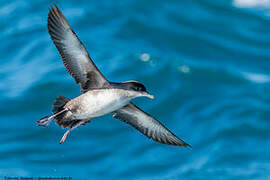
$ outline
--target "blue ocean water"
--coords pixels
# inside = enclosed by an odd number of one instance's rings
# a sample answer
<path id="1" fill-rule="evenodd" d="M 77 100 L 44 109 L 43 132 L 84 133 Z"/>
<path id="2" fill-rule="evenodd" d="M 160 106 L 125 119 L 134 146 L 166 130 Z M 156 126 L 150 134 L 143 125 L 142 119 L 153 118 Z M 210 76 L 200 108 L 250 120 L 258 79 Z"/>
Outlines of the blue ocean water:
<path id="1" fill-rule="evenodd" d="M 0 177 L 70 177 L 74 179 L 163 179 L 270 179 L 270 61 L 270 5 L 269 1 L 249 0 L 196 0 L 144 1 L 140 0 L 110 1 L 106 0 L 92 1 L 81 0 L 49 1 L 42 0 L 30 1 L 13 0 L 1 2 L 0 9 L 0 120 Z M 128 125 L 113 118 L 109 115 L 98 118 L 87 125 L 72 132 L 64 145 L 58 144 L 65 130 L 53 124 L 49 128 L 36 127 L 36 120 L 50 113 L 53 101 L 59 94 L 71 98 L 80 95 L 79 87 L 65 70 L 60 57 L 48 34 L 46 24 L 49 5 L 54 3 L 61 9 L 71 25 L 88 50 L 95 63 L 109 80 L 116 81 L 137 80 L 145 84 L 148 90 L 156 97 L 154 101 L 143 98 L 133 101 L 140 107 L 150 113 L 186 142 L 192 145 L 192 149 L 159 144 L 145 137 Z"/>

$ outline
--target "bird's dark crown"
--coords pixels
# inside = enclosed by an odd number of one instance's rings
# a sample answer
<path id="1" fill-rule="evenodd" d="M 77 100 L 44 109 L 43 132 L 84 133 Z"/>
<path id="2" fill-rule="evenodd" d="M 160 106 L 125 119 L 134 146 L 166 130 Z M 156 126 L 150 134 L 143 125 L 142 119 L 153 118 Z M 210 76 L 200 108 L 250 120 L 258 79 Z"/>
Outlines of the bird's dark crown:
<path id="1" fill-rule="evenodd" d="M 127 89 L 125 90 L 141 91 L 146 92 L 146 89 L 144 85 L 139 82 L 135 81 L 129 81 L 125 82 L 117 83 L 111 82 L 111 86 L 114 88 Z"/>

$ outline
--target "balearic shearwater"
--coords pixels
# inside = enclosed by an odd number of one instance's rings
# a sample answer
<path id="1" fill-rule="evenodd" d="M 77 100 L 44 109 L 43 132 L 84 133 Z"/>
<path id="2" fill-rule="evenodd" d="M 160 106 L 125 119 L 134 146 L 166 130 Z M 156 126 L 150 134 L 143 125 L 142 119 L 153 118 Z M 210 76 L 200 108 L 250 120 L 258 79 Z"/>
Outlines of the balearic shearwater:
<path id="1" fill-rule="evenodd" d="M 130 102 L 133 98 L 140 97 L 147 97 L 153 99 L 155 98 L 147 92 L 145 86 L 139 82 L 135 81 L 130 81 L 118 83 L 108 81 L 98 69 L 91 59 L 87 51 L 57 6 L 51 6 L 48 16 L 48 30 L 51 37 L 62 58 L 64 65 L 69 73 L 81 87 L 81 91 L 83 94 L 73 99 L 70 99 L 60 96 L 56 99 L 53 105 L 53 115 L 47 116 L 37 121 L 39 126 L 48 126 L 53 119 L 56 119 L 56 123 L 60 126 L 68 129 L 63 136 L 60 143 L 64 143 L 67 136 L 71 131 L 78 127 L 90 122 L 93 118 L 101 116 L 106 114 L 111 113 L 113 117 L 131 125 L 147 137 L 161 143 L 179 146 L 190 146 L 174 134 L 158 121 Z"/>

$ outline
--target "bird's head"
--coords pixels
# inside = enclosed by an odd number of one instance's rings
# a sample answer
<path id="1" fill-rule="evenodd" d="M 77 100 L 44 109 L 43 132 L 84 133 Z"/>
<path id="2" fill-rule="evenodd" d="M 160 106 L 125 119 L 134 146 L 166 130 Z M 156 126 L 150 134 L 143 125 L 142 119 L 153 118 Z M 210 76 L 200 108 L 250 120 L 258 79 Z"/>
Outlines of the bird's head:
<path id="1" fill-rule="evenodd" d="M 129 91 L 128 96 L 132 97 L 130 98 L 141 97 L 147 97 L 153 99 L 154 99 L 154 96 L 148 93 L 144 85 L 141 83 L 137 81 L 127 81 L 125 82 L 118 83 L 112 82 L 110 82 L 111 87 L 113 88 L 117 88 L 127 90 Z"/>
<path id="2" fill-rule="evenodd" d="M 128 90 L 134 91 L 140 95 L 138 96 L 142 96 L 147 97 L 153 99 L 154 99 L 154 96 L 148 93 L 145 86 L 141 83 L 137 81 L 127 81 L 122 83 L 124 87 Z"/>

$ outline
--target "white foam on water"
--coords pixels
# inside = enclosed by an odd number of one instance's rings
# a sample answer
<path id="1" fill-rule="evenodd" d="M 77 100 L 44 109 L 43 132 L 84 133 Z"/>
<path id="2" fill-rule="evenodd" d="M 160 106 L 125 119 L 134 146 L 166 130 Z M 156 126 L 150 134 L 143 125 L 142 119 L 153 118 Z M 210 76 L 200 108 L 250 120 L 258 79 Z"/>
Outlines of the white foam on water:
<path id="1" fill-rule="evenodd" d="M 247 72 L 243 72 L 242 75 L 243 73 L 244 78 L 253 82 L 258 83 L 266 83 L 270 82 L 270 76 L 262 74 L 251 73 Z"/>
<path id="2" fill-rule="evenodd" d="M 181 65 L 183 66 L 179 66 L 177 67 L 178 71 L 182 72 L 183 73 L 189 73 L 190 71 L 190 67 L 187 65 Z"/>
<path id="3" fill-rule="evenodd" d="M 234 0 L 233 3 L 233 5 L 237 6 L 235 7 L 246 8 L 251 8 L 255 7 L 266 8 L 270 8 L 270 0 Z"/>
<path id="4" fill-rule="evenodd" d="M 140 55 L 140 57 L 141 61 L 142 61 L 146 62 L 150 60 L 150 54 L 146 53 L 144 53 Z"/>

